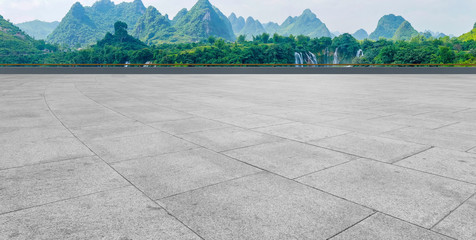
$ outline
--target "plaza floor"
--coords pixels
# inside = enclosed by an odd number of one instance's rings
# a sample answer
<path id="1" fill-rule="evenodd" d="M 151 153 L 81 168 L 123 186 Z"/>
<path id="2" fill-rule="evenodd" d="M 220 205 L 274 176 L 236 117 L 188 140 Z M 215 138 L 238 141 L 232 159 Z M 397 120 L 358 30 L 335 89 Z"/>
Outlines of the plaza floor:
<path id="1" fill-rule="evenodd" d="M 126 240 L 149 239 L 251 239 L 414 240 L 453 239 L 476 240 L 476 76 L 472 75 L 0 75 L 0 239 L 103 239 Z"/>

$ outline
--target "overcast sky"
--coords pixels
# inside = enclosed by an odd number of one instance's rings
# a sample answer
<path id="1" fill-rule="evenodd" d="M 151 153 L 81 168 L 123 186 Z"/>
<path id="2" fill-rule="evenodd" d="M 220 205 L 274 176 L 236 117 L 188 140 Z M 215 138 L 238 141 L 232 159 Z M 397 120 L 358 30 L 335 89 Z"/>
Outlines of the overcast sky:
<path id="1" fill-rule="evenodd" d="M 401 15 L 410 22 L 419 31 L 430 30 L 458 36 L 470 30 L 476 21 L 476 0 L 209 0 L 227 16 L 232 12 L 245 17 L 251 16 L 258 19 L 263 23 L 270 21 L 281 23 L 289 16 L 300 15 L 304 9 L 309 8 L 324 22 L 331 31 L 348 32 L 352 33 L 362 27 L 370 33 L 374 30 L 380 17 L 386 14 L 393 13 L 397 15 Z M 76 0 L 0 0 L 0 14 L 15 23 L 37 19 L 47 21 L 61 20 Z M 182 8 L 191 8 L 197 0 L 142 0 L 146 6 L 153 5 L 162 13 L 173 17 Z M 79 0 L 84 6 L 91 6 L 96 0 Z M 113 0 L 117 3 L 125 1 L 129 3 L 133 0 Z"/>

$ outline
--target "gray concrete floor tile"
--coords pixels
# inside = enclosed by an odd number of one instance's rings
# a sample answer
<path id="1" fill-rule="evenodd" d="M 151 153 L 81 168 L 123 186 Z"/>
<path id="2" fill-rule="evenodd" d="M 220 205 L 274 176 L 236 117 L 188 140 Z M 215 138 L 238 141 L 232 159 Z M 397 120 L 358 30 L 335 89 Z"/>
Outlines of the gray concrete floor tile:
<path id="1" fill-rule="evenodd" d="M 330 127 L 318 126 L 309 124 L 297 123 L 291 123 L 287 124 L 254 129 L 257 131 L 289 139 L 293 140 L 306 142 L 314 140 L 322 139 L 334 136 L 341 135 L 348 133 L 348 131 L 338 129 Z"/>
<path id="2" fill-rule="evenodd" d="M 0 144 L 0 169 L 3 169 L 35 164 L 69 159 L 90 156 L 94 154 L 79 141 L 76 138 L 70 137 L 68 138 L 54 138 L 31 142 L 20 142 L 4 143 Z"/>
<path id="3" fill-rule="evenodd" d="M 225 152 L 224 154 L 258 167 L 277 174 L 290 178 L 295 178 L 352 160 L 357 159 L 357 157 L 297 142 L 284 140 L 278 142 L 262 144 L 245 148 L 242 148 Z"/>
<path id="4" fill-rule="evenodd" d="M 444 178 L 374 161 L 361 159 L 297 179 L 298 181 L 347 199 L 424 227 L 431 227 L 475 192 L 476 186 Z"/>
<path id="5" fill-rule="evenodd" d="M 449 149 L 460 151 L 467 151 L 476 146 L 476 136 L 452 132 L 441 131 L 410 127 L 386 133 L 381 135 L 382 136 L 407 141 Z"/>
<path id="6" fill-rule="evenodd" d="M 456 124 L 451 125 L 438 129 L 438 131 L 447 132 L 453 132 L 471 135 L 476 135 L 476 123 L 461 122 Z"/>
<path id="7" fill-rule="evenodd" d="M 279 138 L 261 133 L 243 129 L 231 127 L 232 128 L 223 128 L 179 135 L 178 136 L 182 138 L 202 146 L 218 152 L 260 144 L 262 143 L 278 141 Z"/>
<path id="8" fill-rule="evenodd" d="M 8 212 L 70 198 L 129 185 L 129 183 L 97 157 L 88 157 L 77 159 L 11 169 L 0 171 L 0 213 Z"/>
<path id="9" fill-rule="evenodd" d="M 163 133 L 153 133 L 151 134 L 145 134 L 121 137 L 96 139 L 85 142 L 97 155 L 109 163 L 138 158 L 147 157 L 168 153 L 178 152 L 198 148 L 196 145 L 170 135 Z"/>
<path id="10" fill-rule="evenodd" d="M 201 118 L 190 118 L 186 119 L 163 122 L 155 123 L 148 124 L 153 127 L 172 134 L 183 134 L 187 133 L 204 131 L 209 130 L 223 128 L 232 126 L 230 125 L 212 120 Z"/>
<path id="11" fill-rule="evenodd" d="M 79 138 L 83 140 L 92 140 L 100 138 L 106 138 L 123 137 L 135 135 L 139 135 L 159 132 L 159 130 L 153 128 L 138 122 L 136 122 L 132 121 L 128 121 L 120 122 L 115 124 L 105 123 L 107 124 L 94 125 L 75 127 L 70 128 L 73 133 Z"/>
<path id="12" fill-rule="evenodd" d="M 118 189 L 94 194 L 33 208 L 2 215 L 0 215 L 0 239 L 28 239 L 51 240 L 76 239 L 161 239 L 165 240 L 174 239 L 200 239 L 197 235 L 169 215 L 165 211 L 132 187 Z"/>
<path id="13" fill-rule="evenodd" d="M 250 129 L 253 128 L 265 127 L 267 126 L 278 125 L 287 123 L 291 123 L 291 121 L 284 119 L 268 116 L 256 114 L 249 114 L 245 115 L 241 115 L 238 117 L 234 117 L 220 118 L 216 120 L 222 122 L 232 125 L 236 126 Z"/>
<path id="14" fill-rule="evenodd" d="M 451 178 L 476 184 L 476 155 L 474 154 L 466 153 L 450 150 L 438 148 L 433 148 L 429 150 L 410 157 L 395 164 L 398 165 L 419 170 Z"/>
<path id="15" fill-rule="evenodd" d="M 342 152 L 380 161 L 392 163 L 430 148 L 429 146 L 385 138 L 372 136 L 361 134 L 351 133 L 353 134 L 348 134 L 310 142 L 311 144 Z"/>
<path id="16" fill-rule="evenodd" d="M 474 196 L 466 202 L 432 229 L 436 231 L 461 240 L 472 240 L 476 239 L 476 196 Z"/>
<path id="17" fill-rule="evenodd" d="M 363 119 L 347 118 L 345 119 L 336 120 L 323 123 L 321 124 L 324 125 L 339 128 L 344 130 L 356 132 L 366 134 L 378 134 L 402 128 L 403 126 L 376 119 L 375 120 Z"/>
<path id="18" fill-rule="evenodd" d="M 33 127 L 10 127 L 0 128 L 0 143 L 10 144 L 15 143 L 22 144 L 20 143 L 26 142 L 41 141 L 41 140 L 45 141 L 52 138 L 63 138 L 72 137 L 71 133 L 61 125 L 58 124 L 57 126 Z"/>
<path id="19" fill-rule="evenodd" d="M 194 150 L 128 161 L 113 164 L 113 167 L 136 186 L 153 199 L 158 199 L 221 182 L 259 172 L 260 170 L 227 157 L 204 149 L 196 149 Z"/>
<path id="20" fill-rule="evenodd" d="M 325 239 L 334 235 L 370 215 L 373 211 L 368 209 L 283 178 L 267 173 L 259 173 L 254 175 L 223 183 L 161 200 L 167 209 L 189 226 L 205 239 Z"/>
<path id="21" fill-rule="evenodd" d="M 453 121 L 446 121 L 428 118 L 424 118 L 416 116 L 402 115 L 392 115 L 386 117 L 378 118 L 378 120 L 389 122 L 389 123 L 399 125 L 411 127 L 417 127 L 430 129 L 434 129 L 449 125 L 457 122 Z"/>
<path id="22" fill-rule="evenodd" d="M 330 240 L 418 240 L 451 240 L 451 238 L 442 235 L 429 230 L 403 221 L 380 213 L 377 213 L 354 226 L 333 238 Z"/>

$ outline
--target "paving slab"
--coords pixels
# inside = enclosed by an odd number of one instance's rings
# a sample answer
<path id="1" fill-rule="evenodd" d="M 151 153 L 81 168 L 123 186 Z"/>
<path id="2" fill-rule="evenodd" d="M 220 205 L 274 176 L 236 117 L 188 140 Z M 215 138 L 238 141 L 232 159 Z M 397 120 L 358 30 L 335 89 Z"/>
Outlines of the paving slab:
<path id="1" fill-rule="evenodd" d="M 170 121 L 154 123 L 148 124 L 153 127 L 172 134 L 182 134 L 210 130 L 228 127 L 232 127 L 233 126 L 220 122 L 203 118 L 195 117 L 197 118 L 191 118 L 179 120 Z"/>
<path id="2" fill-rule="evenodd" d="M 158 199 L 214 184 L 259 172 L 260 170 L 217 153 L 204 149 L 196 149 L 194 150 L 171 154 L 167 154 L 153 157 L 121 162 L 112 165 L 113 167 L 136 186 L 143 191 L 150 197 L 154 199 Z"/>
<path id="3" fill-rule="evenodd" d="M 439 129 L 438 131 L 447 132 L 453 132 L 471 135 L 476 135 L 476 125 L 475 123 L 461 122 L 456 124 L 455 124 L 444 127 Z"/>
<path id="4" fill-rule="evenodd" d="M 72 134 L 68 130 L 64 128 L 64 126 L 58 124 L 57 126 L 32 127 L 0 127 L 0 143 L 16 143 L 20 144 L 26 142 L 43 141 L 47 141 L 47 139 L 57 138 L 64 137 L 62 138 L 72 137 Z"/>
<path id="5" fill-rule="evenodd" d="M 25 208 L 31 207 L 97 192 L 129 185 L 127 181 L 118 174 L 97 157 L 89 157 L 76 159 L 19 168 L 16 168 L 0 171 L 0 214 Z"/>
<path id="6" fill-rule="evenodd" d="M 298 179 L 298 181 L 374 209 L 399 218 L 426 228 L 431 227 L 462 203 L 476 191 L 476 185 L 469 184 L 404 168 L 371 160 L 360 159 L 313 174 Z"/>
<path id="7" fill-rule="evenodd" d="M 276 114 L 276 116 L 280 117 L 294 121 L 304 123 L 309 123 L 311 124 L 337 120 L 350 117 L 350 115 L 343 113 L 324 111 L 326 110 L 318 110 L 314 111 L 304 110 L 305 111 L 301 110 L 300 111 L 296 111 L 286 112 L 280 114 Z"/>
<path id="8" fill-rule="evenodd" d="M 383 121 L 390 122 L 388 123 L 394 124 L 411 127 L 417 127 L 430 129 L 434 129 L 456 123 L 455 121 L 445 121 L 436 119 L 426 118 L 416 116 L 402 115 L 390 115 L 392 116 L 381 117 L 383 118 L 378 118 L 378 120 Z"/>
<path id="9" fill-rule="evenodd" d="M 268 142 L 272 142 L 280 140 L 279 138 L 265 134 L 248 130 L 232 127 L 227 128 L 223 128 L 190 133 L 181 135 L 177 135 L 184 139 L 210 149 L 218 152 L 260 144 Z"/>
<path id="10" fill-rule="evenodd" d="M 108 191 L 71 199 L 11 213 L 0 215 L 0 239 L 28 239 L 51 240 L 76 239 L 160 239 L 166 240 L 171 239 L 201 239 L 182 224 L 172 217 L 133 187 L 127 187 L 119 189 Z"/>
<path id="11" fill-rule="evenodd" d="M 109 163 L 116 162 L 138 158 L 148 157 L 168 153 L 178 152 L 198 148 L 196 145 L 165 133 L 154 133 L 150 134 L 144 134 L 122 137 L 106 138 L 96 139 L 85 142 L 97 155 Z"/>
<path id="12" fill-rule="evenodd" d="M 402 128 L 403 126 L 376 119 L 374 120 L 370 119 L 348 118 L 322 123 L 324 125 L 333 127 L 349 131 L 361 133 L 366 134 L 378 134 Z"/>
<path id="13" fill-rule="evenodd" d="M 390 216 L 381 213 L 377 213 L 333 238 L 329 240 L 417 240 L 451 240 L 452 238 L 445 236 L 421 227 L 411 224 Z"/>
<path id="14" fill-rule="evenodd" d="M 386 138 L 354 133 L 338 136 L 316 141 L 312 141 L 309 143 L 319 146 L 363 157 L 385 162 L 392 163 L 430 148 L 429 146 L 396 140 Z"/>
<path id="15" fill-rule="evenodd" d="M 476 196 L 474 196 L 466 202 L 461 206 L 444 219 L 437 225 L 432 229 L 434 230 L 455 238 L 462 240 L 472 240 L 476 239 Z"/>
<path id="16" fill-rule="evenodd" d="M 42 163 L 58 161 L 95 155 L 91 151 L 75 138 L 71 137 L 66 138 L 55 138 L 29 142 L 12 142 L 0 144 L 0 169 L 4 169 Z"/>
<path id="17" fill-rule="evenodd" d="M 349 227 L 373 213 L 371 210 L 324 193 L 269 173 L 260 173 L 167 198 L 161 200 L 167 209 L 189 226 L 205 239 L 320 239 L 326 239 Z"/>
<path id="18" fill-rule="evenodd" d="M 295 178 L 353 160 L 359 158 L 354 156 L 349 155 L 293 141 L 284 140 L 279 142 L 267 143 L 258 145 L 224 152 L 224 154 L 274 173 L 290 178 Z"/>
<path id="19" fill-rule="evenodd" d="M 247 115 L 241 115 L 238 117 L 234 117 L 220 118 L 216 120 L 222 122 L 236 126 L 250 129 L 253 128 L 265 127 L 267 126 L 278 125 L 287 123 L 291 123 L 291 121 L 285 119 L 274 117 L 256 114 L 251 114 Z"/>
<path id="20" fill-rule="evenodd" d="M 108 138 L 123 137 L 137 135 L 152 133 L 156 133 L 160 131 L 144 124 L 132 120 L 128 121 L 121 122 L 114 124 L 107 123 L 98 125 L 87 126 L 71 127 L 70 130 L 79 138 L 83 140 L 92 140 L 100 138 Z"/>
<path id="21" fill-rule="evenodd" d="M 476 184 L 476 154 L 465 153 L 457 151 L 438 148 L 433 148 L 429 150 L 415 155 L 396 163 L 396 165 L 402 166 L 427 172 Z"/>
<path id="22" fill-rule="evenodd" d="M 406 128 L 397 130 L 383 134 L 380 136 L 391 138 L 423 144 L 435 146 L 443 148 L 455 150 L 460 151 L 467 151 L 476 146 L 476 136 L 452 132 L 441 131 L 410 127 Z"/>
<path id="23" fill-rule="evenodd" d="M 345 134 L 350 132 L 330 127 L 318 126 L 309 124 L 297 123 L 291 123 L 287 124 L 254 129 L 257 131 L 289 139 L 299 141 L 306 142 L 314 140 L 322 139 L 334 136 L 341 135 Z"/>

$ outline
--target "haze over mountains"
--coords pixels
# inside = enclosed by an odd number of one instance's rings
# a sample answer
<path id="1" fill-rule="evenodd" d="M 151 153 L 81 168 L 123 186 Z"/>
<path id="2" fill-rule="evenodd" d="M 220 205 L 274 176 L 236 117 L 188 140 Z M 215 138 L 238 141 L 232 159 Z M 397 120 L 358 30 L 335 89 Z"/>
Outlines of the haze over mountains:
<path id="1" fill-rule="evenodd" d="M 48 35 L 46 39 L 49 42 L 71 47 L 79 47 L 94 44 L 97 40 L 102 39 L 107 32 L 113 32 L 113 26 L 116 21 L 126 22 L 131 35 L 150 45 L 171 42 L 196 42 L 212 36 L 222 38 L 228 41 L 234 41 L 238 35 L 246 35 L 247 40 L 251 40 L 255 36 L 265 33 L 272 35 L 276 33 L 284 36 L 295 35 L 305 35 L 313 38 L 320 37 L 335 37 L 316 14 L 307 8 L 300 16 L 289 17 L 281 24 L 271 22 L 263 24 L 257 19 L 250 16 L 246 17 L 238 16 L 234 13 L 227 17 L 207 0 L 200 0 L 189 10 L 183 9 L 171 20 L 168 15 L 161 14 L 159 10 L 154 7 L 145 7 L 141 0 L 116 4 L 109 0 L 100 0 L 90 7 L 83 6 L 79 3 L 75 3 L 66 15 L 53 31 L 51 27 L 44 27 L 49 23 L 39 22 L 18 24 L 26 32 L 38 39 L 43 39 Z M 391 14 L 382 17 L 379 21 L 376 29 L 370 35 L 363 29 L 356 31 L 353 35 L 356 39 L 361 40 L 368 38 L 374 40 L 381 38 L 397 40 L 408 40 L 419 34 L 403 17 Z M 40 28 L 32 29 L 31 25 L 41 26 L 41 33 L 32 31 Z"/>

